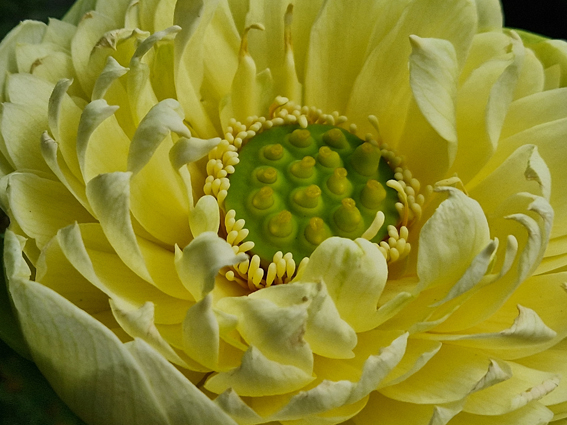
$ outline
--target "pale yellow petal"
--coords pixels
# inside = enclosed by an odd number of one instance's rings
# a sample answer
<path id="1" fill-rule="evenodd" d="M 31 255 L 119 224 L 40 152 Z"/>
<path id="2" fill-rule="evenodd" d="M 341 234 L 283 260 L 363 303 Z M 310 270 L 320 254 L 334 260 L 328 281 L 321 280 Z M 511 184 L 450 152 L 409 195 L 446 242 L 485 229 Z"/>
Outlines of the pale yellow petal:
<path id="1" fill-rule="evenodd" d="M 336 110 L 343 114 L 355 80 L 363 65 L 373 27 L 388 19 L 379 12 L 380 2 L 370 1 L 347 2 L 334 0 L 325 2 L 311 31 L 308 50 L 305 80 L 305 103 L 309 105 L 315 105 L 323 110 L 331 112 Z M 341 31 L 336 29 L 356 27 L 358 31 Z M 367 16 L 375 16 L 380 18 L 379 23 Z M 283 55 L 283 44 L 281 42 L 280 55 Z"/>
<path id="2" fill-rule="evenodd" d="M 551 225 L 553 214 L 549 206 L 543 198 L 535 198 L 526 194 L 513 197 L 503 202 L 502 210 L 495 212 L 498 218 L 491 221 L 491 227 L 500 239 L 513 235 L 513 245 L 507 245 L 512 248 L 510 255 L 506 254 L 503 269 L 510 271 L 495 276 L 496 282 L 481 288 L 473 294 L 469 299 L 465 300 L 457 310 L 452 312 L 450 318 L 436 328 L 437 332 L 457 332 L 475 325 L 488 318 L 498 310 L 518 287 L 533 271 L 543 256 Z"/>
<path id="3" fill-rule="evenodd" d="M 182 251 L 177 249 L 176 254 L 175 265 L 180 278 L 184 285 L 196 301 L 203 299 L 207 294 L 213 290 L 215 282 L 215 278 L 220 268 L 238 263 L 244 261 L 247 257 L 244 253 L 235 254 L 230 245 L 225 241 L 212 232 L 204 232 L 191 241 Z"/>
<path id="4" fill-rule="evenodd" d="M 77 30 L 71 45 L 71 51 L 75 70 L 79 81 L 85 93 L 91 94 L 97 77 L 103 69 L 106 59 L 105 57 L 103 62 L 96 61 L 91 61 L 91 53 L 93 49 L 106 32 L 116 28 L 111 19 L 99 13 L 93 11 L 86 14 L 78 23 Z"/>
<path id="5" fill-rule="evenodd" d="M 180 425 L 194 423 L 198 423 L 214 425 L 236 425 L 236 422 L 232 419 L 179 371 L 156 352 L 148 345 L 141 340 L 135 340 L 134 342 L 126 344 L 127 349 L 131 352 L 147 378 L 158 402 L 168 418 L 168 424 L 175 424 Z"/>
<path id="6" fill-rule="evenodd" d="M 9 202 L 8 210 L 25 233 L 36 240 L 38 247 L 42 247 L 62 228 L 75 222 L 94 222 L 93 218 L 76 200 L 61 183 L 29 173 L 14 173 L 7 177 L 7 194 Z"/>
<path id="7" fill-rule="evenodd" d="M 199 137 L 211 137 L 216 134 L 213 123 L 205 111 L 204 106 L 200 101 L 200 89 L 203 82 L 204 66 L 204 39 L 207 27 L 213 18 L 218 2 L 202 2 L 177 2 L 175 8 L 174 23 L 182 28 L 181 32 L 176 36 L 174 44 L 175 64 L 175 85 L 178 93 L 183 93 L 179 100 L 185 112 L 188 121 Z"/>
<path id="8" fill-rule="evenodd" d="M 142 339 L 166 359 L 180 366 L 188 368 L 187 365 L 163 338 L 156 327 L 154 321 L 154 312 L 155 310 L 153 302 L 147 302 L 138 308 L 117 298 L 115 299 L 110 299 L 110 305 L 114 316 L 116 320 L 120 325 L 131 337 Z"/>
<path id="9" fill-rule="evenodd" d="M 380 392 L 386 396 L 401 401 L 422 404 L 439 404 L 452 402 L 460 400 L 468 394 L 483 377 L 487 372 L 490 362 L 488 356 L 477 350 L 444 344 L 439 351 L 425 366 L 407 379 L 395 385 L 381 388 Z"/>
<path id="10" fill-rule="evenodd" d="M 309 344 L 314 353 L 330 358 L 349 358 L 354 356 L 352 350 L 357 342 L 356 334 L 352 328 L 341 318 L 333 301 L 328 294 L 325 283 L 304 283 L 299 282 L 283 285 L 274 286 L 251 294 L 250 298 L 268 299 L 280 306 L 300 305 L 309 302 L 307 309 L 308 315 L 305 332 L 303 337 Z"/>
<path id="11" fill-rule="evenodd" d="M 524 98 L 518 99 L 511 103 L 507 116 L 502 129 L 501 137 L 504 139 L 511 136 L 541 124 L 547 123 L 567 117 L 567 103 L 566 98 L 567 92 L 567 88 L 561 88 L 559 89 L 546 91 L 528 96 Z"/>
<path id="12" fill-rule="evenodd" d="M 480 415 L 476 415 L 465 413 L 456 416 L 451 423 L 457 425 L 522 425 L 547 424 L 553 419 L 553 412 L 540 403 L 536 401 L 530 403 L 522 408 L 506 414 L 494 416 Z"/>
<path id="13" fill-rule="evenodd" d="M 224 392 L 215 398 L 214 402 L 222 409 L 240 424 L 252 425 L 264 422 L 261 416 L 259 415 L 240 398 L 233 389 L 229 389 Z"/>
<path id="14" fill-rule="evenodd" d="M 371 393 L 369 401 L 364 409 L 355 417 L 352 420 L 355 425 L 375 425 L 378 417 L 380 421 L 380 425 L 397 425 L 401 424 L 424 425 L 444 425 L 458 412 L 458 408 L 456 408 L 451 404 L 446 407 L 427 404 L 420 404 L 406 403 L 391 399 L 384 396 L 378 392 Z M 436 416 L 436 408 L 442 408 L 450 410 L 444 414 L 444 421 L 439 418 L 433 421 Z M 439 412 L 436 417 L 440 417 Z"/>
<path id="15" fill-rule="evenodd" d="M 205 388 L 216 393 L 220 393 L 230 388 L 234 389 L 240 396 L 265 396 L 283 394 L 302 388 L 314 379 L 312 376 L 306 373 L 302 369 L 289 365 L 285 365 L 267 358 L 255 347 L 252 345 L 242 358 L 242 364 L 237 368 L 229 372 L 220 373 L 211 377 L 205 384 Z"/>
<path id="16" fill-rule="evenodd" d="M 420 250 L 418 258 L 417 271 L 420 281 L 420 289 L 433 285 L 445 284 L 458 281 L 470 264 L 473 259 L 489 242 L 489 230 L 487 221 L 481 207 L 477 202 L 455 189 L 445 188 L 450 197 L 440 205 L 432 216 L 422 228 L 420 236 Z"/>
<path id="17" fill-rule="evenodd" d="M 89 224 L 78 226 L 69 226 L 58 233 L 58 243 L 64 255 L 76 270 L 110 298 L 120 299 L 133 306 L 140 307 L 149 300 L 153 301 L 156 305 L 155 316 L 156 323 L 163 323 L 168 324 L 181 323 L 187 309 L 192 303 L 185 300 L 170 296 L 140 278 L 124 264 L 110 245 L 98 224 Z M 48 267 L 44 272 L 42 268 L 41 273 L 49 273 Z M 61 286 L 65 283 L 57 283 Z"/>
<path id="18" fill-rule="evenodd" d="M 330 238 L 325 241 L 313 252 L 301 278 L 304 282 L 313 282 L 324 281 L 330 296 L 333 300 L 340 315 L 355 331 L 359 332 L 371 329 L 376 326 L 378 301 L 387 280 L 387 267 L 384 257 L 372 243 L 363 239 L 351 240 L 339 238 Z"/>
<path id="19" fill-rule="evenodd" d="M 155 423 L 164 423 L 166 419 L 156 400 L 149 383 L 134 359 L 111 331 L 94 319 L 51 290 L 37 283 L 13 277 L 10 281 L 10 290 L 20 317 L 20 322 L 25 331 L 32 354 L 39 367 L 63 400 L 84 419 L 94 424 L 102 424 L 111 421 L 133 424 L 148 421 Z M 137 397 L 127 397 L 135 393 Z"/>
<path id="20" fill-rule="evenodd" d="M 468 1 L 454 1 L 447 4 L 429 0 L 431 1 L 412 1 L 403 12 L 402 16 L 388 35 L 384 37 L 370 53 L 354 84 L 346 112 L 347 117 L 358 124 L 363 134 L 373 129 L 367 122 L 367 116 L 373 114 L 379 118 L 381 135 L 388 144 L 395 146 L 400 138 L 410 97 L 408 61 L 411 49 L 408 37 L 413 34 L 422 37 L 440 38 L 448 40 L 454 45 L 458 62 L 462 65 L 476 28 L 476 5 Z"/>
<path id="21" fill-rule="evenodd" d="M 544 88 L 545 82 L 545 75 L 543 66 L 532 51 L 526 48 L 524 62 L 520 72 L 517 85 L 514 94 L 514 98 L 517 99 L 541 92 Z"/>
<path id="22" fill-rule="evenodd" d="M 481 32 L 498 30 L 502 28 L 503 20 L 502 12 L 500 2 L 497 0 L 475 0 L 477 6 L 478 20 L 478 31 Z"/>
<path id="23" fill-rule="evenodd" d="M 112 20 L 112 25 L 116 28 L 120 28 L 124 27 L 124 17 L 128 6 L 131 1 L 125 0 L 117 0 L 112 2 L 98 1 L 96 4 L 96 11 L 104 15 Z"/>
<path id="24" fill-rule="evenodd" d="M 491 157 L 497 146 L 501 131 L 508 108 L 512 100 L 516 86 L 524 60 L 525 50 L 517 35 L 513 35 L 509 40 L 510 52 L 502 56 L 502 60 L 487 61 L 473 71 L 460 88 L 457 98 L 457 129 L 459 140 L 459 148 L 453 169 L 465 183 L 472 178 L 475 174 Z"/>
<path id="25" fill-rule="evenodd" d="M 68 22 L 67 22 L 53 18 L 48 18 L 48 25 L 44 36 L 42 42 L 50 42 L 58 45 L 65 48 L 69 52 L 71 48 L 71 42 L 74 35 L 76 31 L 76 26 Z"/>
<path id="26" fill-rule="evenodd" d="M 550 199 L 550 203 L 558 217 L 563 217 L 567 211 L 567 198 L 565 195 L 566 185 L 557 182 L 564 182 L 567 177 L 567 169 L 563 165 L 564 152 L 566 148 L 564 141 L 564 136 L 567 126 L 567 118 L 557 120 L 538 125 L 501 141 L 502 148 L 497 151 L 490 163 L 492 169 L 497 161 L 503 161 L 503 157 L 507 156 L 514 150 L 523 145 L 530 144 L 536 145 L 539 153 L 549 168 L 553 184 L 553 188 Z M 562 236 L 567 234 L 567 224 L 562 220 L 556 220 L 552 232 L 552 237 Z"/>
<path id="27" fill-rule="evenodd" d="M 4 102 L 6 99 L 4 91 L 4 84 L 8 74 L 17 72 L 17 64 L 15 54 L 15 47 L 19 42 L 40 43 L 46 31 L 46 25 L 42 22 L 28 20 L 21 23 L 8 33 L 0 43 L 0 102 Z"/>
<path id="28" fill-rule="evenodd" d="M 306 305 L 292 305 L 288 307 L 280 307 L 266 299 L 259 299 L 246 297 L 238 298 L 224 298 L 217 303 L 217 308 L 224 312 L 234 315 L 238 318 L 237 329 L 248 344 L 256 347 L 269 359 L 287 365 L 291 365 L 300 369 L 310 375 L 313 367 L 313 354 L 308 344 L 303 337 L 305 331 L 308 314 Z"/>
<path id="29" fill-rule="evenodd" d="M 130 141 L 120 126 L 114 114 L 118 106 L 108 106 L 105 100 L 100 99 L 88 104 L 84 110 L 80 121 L 77 136 L 77 155 L 82 168 L 84 181 L 87 182 L 100 174 L 116 172 L 123 172 L 127 170 L 126 164 L 128 152 L 128 146 Z M 108 152 L 112 152 L 114 154 L 109 157 Z"/>
<path id="30" fill-rule="evenodd" d="M 130 183 L 131 173 L 117 173 L 102 174 L 92 179 L 87 185 L 87 197 L 109 241 L 120 257 L 133 271 L 145 280 L 152 282 L 151 278 L 137 242 L 137 236 L 133 228 L 130 216 Z"/>
<path id="31" fill-rule="evenodd" d="M 512 374 L 511 378 L 490 387 L 474 393 L 469 396 L 463 408 L 465 412 L 481 415 L 502 415 L 520 408 L 535 400 L 538 400 L 555 390 L 560 380 L 557 374 L 538 371 L 512 362 L 509 363 Z"/>
<path id="32" fill-rule="evenodd" d="M 455 101 L 457 93 L 458 64 L 454 47 L 450 42 L 441 39 L 421 38 L 417 36 L 410 36 L 410 41 L 412 45 L 412 53 L 410 57 L 410 83 L 412 91 L 420 110 L 434 129 L 446 140 L 453 143 L 457 141 L 455 109 Z"/>
<path id="33" fill-rule="evenodd" d="M 549 168 L 541 157 L 537 146 L 527 144 L 519 147 L 494 170 L 482 180 L 476 180 L 467 186 L 468 194 L 480 203 L 487 214 L 492 214 L 503 200 L 520 192 L 527 192 L 550 199 L 552 182 Z"/>
<path id="34" fill-rule="evenodd" d="M 212 309 L 212 296 L 210 293 L 188 309 L 183 324 L 183 338 L 184 350 L 191 358 L 212 369 L 218 369 L 219 353 L 219 325 Z"/>

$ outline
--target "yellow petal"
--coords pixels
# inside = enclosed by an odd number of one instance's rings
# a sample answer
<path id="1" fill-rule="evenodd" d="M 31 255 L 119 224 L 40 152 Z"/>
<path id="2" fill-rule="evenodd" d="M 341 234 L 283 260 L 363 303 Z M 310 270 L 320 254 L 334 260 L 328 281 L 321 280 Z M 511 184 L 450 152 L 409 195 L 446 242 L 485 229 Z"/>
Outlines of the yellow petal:
<path id="1" fill-rule="evenodd" d="M 420 281 L 420 288 L 454 282 L 458 281 L 474 258 L 489 243 L 489 232 L 487 220 L 479 204 L 456 189 L 444 188 L 449 194 L 449 198 L 440 205 L 432 216 L 422 228 L 420 236 L 420 250 L 418 258 L 417 270 Z"/>
<path id="2" fill-rule="evenodd" d="M 474 0 L 477 6 L 478 20 L 478 31 L 480 32 L 498 30 L 502 28 L 503 20 L 502 12 L 500 2 L 497 0 Z"/>
<path id="3" fill-rule="evenodd" d="M 536 146 L 527 144 L 519 147 L 494 170 L 482 180 L 467 185 L 468 194 L 480 203 L 487 214 L 493 213 L 501 202 L 519 192 L 528 192 L 543 197 L 548 200 L 551 194 L 551 177 L 549 169 L 541 157 Z"/>
<path id="4" fill-rule="evenodd" d="M 21 23 L 7 34 L 0 44 L 0 102 L 6 101 L 4 90 L 4 85 L 6 77 L 9 73 L 17 73 L 17 64 L 15 54 L 15 48 L 17 44 L 21 42 L 40 43 L 46 31 L 46 24 L 41 22 L 28 20 Z"/>
<path id="5" fill-rule="evenodd" d="M 180 366 L 188 368 L 187 365 L 164 339 L 160 334 L 154 322 L 154 304 L 151 302 L 147 302 L 139 308 L 137 308 L 117 298 L 116 300 L 110 299 L 110 304 L 114 317 L 120 325 L 131 337 L 142 339 L 166 359 Z"/>
<path id="6" fill-rule="evenodd" d="M 468 394 L 483 377 L 486 373 L 490 362 L 488 356 L 477 350 L 444 344 L 436 355 L 430 359 L 424 367 L 404 381 L 395 385 L 381 388 L 380 392 L 386 396 L 401 401 L 422 404 L 442 404 L 460 400 Z"/>
<path id="7" fill-rule="evenodd" d="M 106 61 L 105 57 L 103 61 L 91 61 L 91 52 L 105 33 L 117 28 L 114 24 L 111 19 L 99 13 L 92 11 L 85 15 L 78 23 L 77 30 L 71 45 L 71 50 L 73 62 L 77 77 L 85 93 L 91 94 L 96 78 L 102 70 Z"/>
<path id="8" fill-rule="evenodd" d="M 454 45 L 458 61 L 462 65 L 476 28 L 476 7 L 472 2 L 459 0 L 444 4 L 434 1 L 413 1 L 407 6 L 397 24 L 370 52 L 354 84 L 346 112 L 347 117 L 358 124 L 362 134 L 373 130 L 366 120 L 369 114 L 377 115 L 380 123 L 380 131 L 383 139 L 392 146 L 396 145 L 400 137 L 410 96 L 407 60 L 410 54 L 409 36 L 414 34 L 420 37 L 429 37 L 447 39 Z M 388 28 L 392 24 L 386 24 Z"/>
<path id="9" fill-rule="evenodd" d="M 373 27 L 387 21 L 389 17 L 377 12 L 381 6 L 381 2 L 360 2 L 352 3 L 341 1 L 326 1 L 311 31 L 307 56 L 307 64 L 305 80 L 305 104 L 314 105 L 326 111 L 337 111 L 344 113 L 353 84 L 365 60 Z M 337 28 L 357 28 L 357 31 L 341 31 Z M 379 17 L 379 23 L 373 19 L 368 19 L 368 16 Z M 281 42 L 280 54 L 283 54 L 283 44 Z M 283 16 L 283 9 L 279 16 Z M 341 56 L 337 54 L 340 50 Z"/>
<path id="10" fill-rule="evenodd" d="M 385 285 L 387 278 L 387 269 L 384 257 L 373 244 L 363 239 L 351 240 L 340 238 L 331 238 L 326 240 L 313 252 L 301 278 L 305 282 L 313 282 L 324 281 L 328 292 L 341 316 L 355 331 L 360 332 L 374 328 L 376 325 L 378 301 Z"/>
<path id="11" fill-rule="evenodd" d="M 300 369 L 310 375 L 313 367 L 313 354 L 309 346 L 303 337 L 308 316 L 306 305 L 292 305 L 288 307 L 280 307 L 266 299 L 258 299 L 247 297 L 239 298 L 224 298 L 217 303 L 217 308 L 224 312 L 234 315 L 238 318 L 237 329 L 248 344 L 256 347 L 269 359 L 287 365 L 291 365 Z"/>
<path id="12" fill-rule="evenodd" d="M 420 110 L 435 130 L 446 140 L 453 143 L 457 142 L 455 108 L 455 100 L 457 92 L 458 65 L 455 50 L 452 44 L 446 40 L 436 39 L 426 39 L 415 36 L 410 36 L 410 41 L 412 45 L 412 53 L 410 57 L 410 83 L 412 91 Z"/>
<path id="13" fill-rule="evenodd" d="M 188 309 L 183 324 L 183 340 L 185 352 L 192 358 L 207 367 L 214 369 L 218 369 L 219 353 L 219 326 L 212 308 L 212 296 L 210 293 Z"/>
<path id="14" fill-rule="evenodd" d="M 280 306 L 298 305 L 308 303 L 307 309 L 308 315 L 304 338 L 309 344 L 314 353 L 330 358 L 349 358 L 354 356 L 352 349 L 356 346 L 357 340 L 354 330 L 341 318 L 335 305 L 329 295 L 324 282 L 312 283 L 302 283 L 298 282 L 284 285 L 273 286 L 251 294 L 250 298 L 268 299 Z"/>
<path id="15" fill-rule="evenodd" d="M 167 423 L 174 424 L 183 424 L 198 423 L 216 425 L 236 425 L 236 422 L 232 419 L 179 371 L 149 346 L 140 339 L 125 345 L 136 360 L 148 381 L 158 402 L 167 415 Z"/>
<path id="16" fill-rule="evenodd" d="M 225 241 L 212 232 L 204 232 L 191 241 L 182 251 L 177 249 L 176 254 L 175 265 L 180 278 L 187 289 L 192 295 L 197 302 L 203 299 L 207 294 L 213 290 L 215 282 L 215 278 L 220 268 L 238 263 L 244 261 L 247 257 L 244 253 L 235 254 L 230 245 Z"/>
<path id="17" fill-rule="evenodd" d="M 93 218 L 76 200 L 61 183 L 29 173 L 15 173 L 5 178 L 8 184 L 7 193 L 9 202 L 8 209 L 14 218 L 25 233 L 36 240 L 38 247 L 42 247 L 62 228 L 75 222 L 94 222 Z"/>
<path id="18" fill-rule="evenodd" d="M 459 148 L 453 169 L 464 182 L 468 181 L 490 158 L 497 146 L 505 116 L 513 96 L 516 85 L 525 56 L 525 50 L 518 37 L 515 35 L 508 40 L 512 52 L 502 57 L 501 61 L 486 61 L 473 71 L 460 88 L 457 99 L 457 128 L 459 139 Z"/>
<path id="19" fill-rule="evenodd" d="M 13 298 L 33 356 L 39 367 L 63 400 L 84 419 L 94 424 L 102 424 L 108 421 L 115 421 L 134 424 L 148 420 L 154 423 L 162 423 L 166 420 L 157 403 L 147 379 L 132 357 L 113 333 L 100 323 L 51 290 L 35 282 L 12 278 L 10 282 L 10 290 Z M 136 397 L 126 398 L 130 394 L 136 394 Z"/>
<path id="20" fill-rule="evenodd" d="M 265 396 L 283 394 L 299 389 L 315 379 L 301 369 L 294 366 L 282 364 L 278 362 L 270 360 L 266 357 L 255 347 L 251 346 L 247 352 L 243 356 L 241 366 L 229 372 L 220 373 L 211 377 L 205 384 L 205 388 L 216 393 L 221 393 L 229 388 L 234 389 L 240 396 Z"/>
<path id="21" fill-rule="evenodd" d="M 478 391 L 468 397 L 463 409 L 465 412 L 482 415 L 503 415 L 507 413 L 523 407 L 534 400 L 538 400 L 550 393 L 556 388 L 559 382 L 559 376 L 555 374 L 543 372 L 523 366 L 511 362 L 509 363 L 512 375 L 509 379 L 481 391 Z"/>
<path id="22" fill-rule="evenodd" d="M 87 185 L 87 197 L 109 241 L 120 257 L 133 271 L 145 280 L 152 283 L 152 279 L 148 271 L 137 241 L 137 236 L 133 228 L 130 216 L 130 183 L 131 173 L 117 173 L 102 174 L 92 179 Z"/>

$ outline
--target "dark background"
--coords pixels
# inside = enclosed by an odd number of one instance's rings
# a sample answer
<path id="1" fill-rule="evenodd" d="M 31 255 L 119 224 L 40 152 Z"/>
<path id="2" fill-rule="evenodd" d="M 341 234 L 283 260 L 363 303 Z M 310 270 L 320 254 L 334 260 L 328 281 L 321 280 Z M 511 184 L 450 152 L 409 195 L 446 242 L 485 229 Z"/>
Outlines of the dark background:
<path id="1" fill-rule="evenodd" d="M 560 38 L 567 39 L 567 0 L 503 0 L 505 23 L 508 27 L 524 29 L 554 38 Z M 24 19 L 46 20 L 48 16 L 60 18 L 74 1 L 70 0 L 0 0 L 0 39 L 4 36 L 8 31 Z"/>
<path id="2" fill-rule="evenodd" d="M 32 363 L 18 356 L 0 340 L 0 425 L 41 425 L 45 424 L 74 425 L 82 424 L 57 397 Z M 567 0 L 504 0 L 503 4 L 506 26 L 530 31 L 553 38 L 567 39 Z M 0 39 L 23 19 L 32 19 L 46 21 L 48 17 L 61 18 L 74 0 L 0 0 Z M 2 275 L 0 271 L 0 289 L 5 290 L 2 280 Z"/>

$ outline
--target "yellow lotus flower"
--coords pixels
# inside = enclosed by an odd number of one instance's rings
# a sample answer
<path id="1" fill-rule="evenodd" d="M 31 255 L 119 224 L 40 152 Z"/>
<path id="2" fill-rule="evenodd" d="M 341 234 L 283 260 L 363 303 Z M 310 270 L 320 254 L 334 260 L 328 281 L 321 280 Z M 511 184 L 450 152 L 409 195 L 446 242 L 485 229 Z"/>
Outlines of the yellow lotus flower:
<path id="1" fill-rule="evenodd" d="M 565 286 L 567 279 L 567 167 L 567 43 L 503 29 L 498 0 L 316 1 L 141 0 L 137 1 L 78 1 L 63 21 L 23 22 L 0 44 L 0 133 L 1 205 L 12 221 L 6 236 L 5 268 L 16 312 L 33 359 L 64 401 L 89 424 L 452 424 L 563 424 L 567 419 L 567 316 Z"/>

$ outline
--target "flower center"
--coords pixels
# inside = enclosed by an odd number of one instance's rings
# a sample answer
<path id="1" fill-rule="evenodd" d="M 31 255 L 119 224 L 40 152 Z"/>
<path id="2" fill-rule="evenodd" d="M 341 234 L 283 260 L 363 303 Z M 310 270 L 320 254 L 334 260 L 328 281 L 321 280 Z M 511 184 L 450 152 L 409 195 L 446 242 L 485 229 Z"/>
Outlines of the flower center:
<path id="1" fill-rule="evenodd" d="M 316 124 L 301 128 L 299 124 L 288 124 L 267 130 L 249 139 L 239 152 L 240 161 L 230 179 L 230 186 L 225 202 L 226 210 L 235 209 L 237 217 L 244 219 L 249 233 L 248 238 L 254 242 L 253 253 L 259 255 L 263 263 L 270 261 L 278 251 L 291 252 L 296 259 L 308 258 L 316 247 L 328 237 L 337 236 L 353 239 L 361 236 L 371 225 L 379 211 L 383 211 L 385 218 L 384 224 L 371 240 L 378 243 L 386 236 L 388 225 L 394 225 L 400 220 L 395 205 L 399 197 L 397 191 L 386 186 L 386 182 L 394 178 L 394 172 L 382 158 L 379 148 L 336 126 Z"/>
<path id="2" fill-rule="evenodd" d="M 316 247 L 329 237 L 336 236 L 353 239 L 361 237 L 375 243 L 390 263 L 405 257 L 410 251 L 407 226 L 420 215 L 424 196 L 418 195 L 419 183 L 403 165 L 403 160 L 385 145 L 381 145 L 369 133 L 364 140 L 355 135 L 356 126 L 351 124 L 348 132 L 345 128 L 346 118 L 336 113 L 325 115 L 317 109 L 298 106 L 279 97 L 270 109 L 269 117 L 249 117 L 244 124 L 230 119 L 225 139 L 209 153 L 204 193 L 216 197 L 224 217 L 221 233 L 236 252 L 249 252 L 251 259 L 222 271 L 226 278 L 252 290 L 289 281 L 299 273 Z"/>

